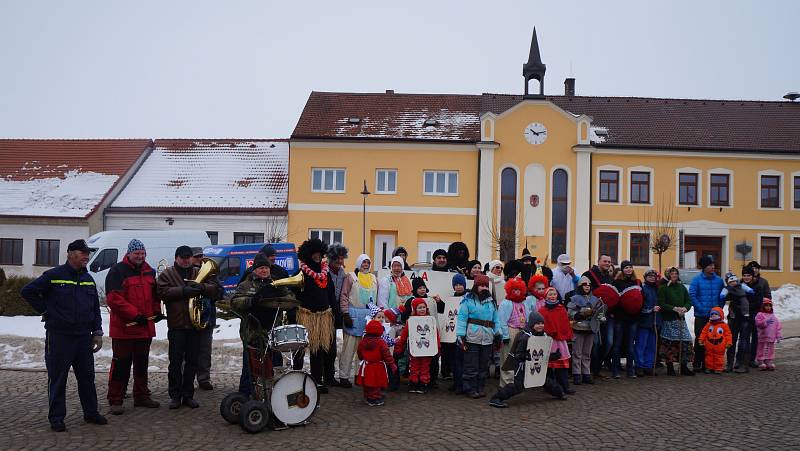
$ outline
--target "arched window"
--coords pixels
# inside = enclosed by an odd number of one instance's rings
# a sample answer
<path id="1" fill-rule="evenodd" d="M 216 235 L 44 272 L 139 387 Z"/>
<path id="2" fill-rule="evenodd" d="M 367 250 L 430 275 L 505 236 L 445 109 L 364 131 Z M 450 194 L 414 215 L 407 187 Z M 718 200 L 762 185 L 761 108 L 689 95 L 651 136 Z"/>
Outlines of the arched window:
<path id="1" fill-rule="evenodd" d="M 501 171 L 500 216 L 500 233 L 498 246 L 500 251 L 500 259 L 505 262 L 514 258 L 516 242 L 517 204 L 517 173 L 515 169 L 511 168 L 506 168 Z"/>
<path id="2" fill-rule="evenodd" d="M 558 255 L 567 253 L 567 233 L 568 211 L 568 173 L 563 169 L 557 169 L 553 172 L 552 179 L 552 208 L 551 219 L 552 223 L 551 232 L 551 259 L 554 263 Z"/>

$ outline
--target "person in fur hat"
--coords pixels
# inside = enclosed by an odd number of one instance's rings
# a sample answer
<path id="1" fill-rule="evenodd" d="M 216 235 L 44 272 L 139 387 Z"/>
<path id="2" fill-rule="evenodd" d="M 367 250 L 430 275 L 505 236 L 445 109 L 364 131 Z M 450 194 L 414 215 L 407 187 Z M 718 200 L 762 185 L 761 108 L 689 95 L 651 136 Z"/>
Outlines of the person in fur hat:
<path id="1" fill-rule="evenodd" d="M 372 320 L 367 323 L 364 336 L 359 343 L 357 353 L 361 361 L 355 379 L 356 384 L 362 386 L 366 403 L 371 406 L 379 406 L 384 405 L 385 401 L 383 390 L 389 386 L 389 375 L 397 370 L 394 360 L 387 344 L 382 338 L 384 331 L 383 325 L 378 320 Z"/>
<path id="2" fill-rule="evenodd" d="M 416 357 L 409 355 L 409 392 L 423 394 L 427 392 L 428 386 L 431 380 L 431 362 L 434 357 Z M 411 302 L 412 316 L 431 316 L 425 298 L 416 298 Z M 396 342 L 394 351 L 395 355 L 400 355 L 405 351 L 409 336 L 409 327 L 407 322 L 403 329 L 400 337 Z M 437 336 L 436 349 L 438 354 L 439 343 L 438 335 Z"/>
<path id="3" fill-rule="evenodd" d="M 308 331 L 311 374 L 318 385 L 319 392 L 323 394 L 328 393 L 328 386 L 338 386 L 334 373 L 335 345 L 334 310 L 338 310 L 339 306 L 335 296 L 334 286 L 330 279 L 327 262 L 322 259 L 327 250 L 327 245 L 316 237 L 302 243 L 298 250 L 298 258 L 300 262 L 300 268 L 304 276 L 303 290 L 297 295 L 300 305 L 297 310 L 297 323 L 303 325 Z"/>
<path id="4" fill-rule="evenodd" d="M 469 276 L 469 270 L 468 265 L 470 254 L 468 248 L 464 242 L 452 242 L 448 248 L 447 257 L 448 267 L 451 271 L 461 273 L 466 277 Z"/>
<path id="5" fill-rule="evenodd" d="M 505 361 L 511 349 L 511 343 L 520 332 L 526 328 L 526 322 L 529 315 L 532 311 L 536 311 L 534 302 L 532 298 L 526 296 L 527 289 L 524 281 L 520 277 L 516 277 L 507 281 L 505 285 L 505 290 L 506 294 L 505 299 L 501 303 L 498 310 L 498 316 L 503 337 L 503 341 L 504 345 L 502 351 L 501 362 Z M 504 371 L 501 373 L 500 384 L 502 386 L 514 383 L 514 370 L 510 371 Z"/>
<path id="6" fill-rule="evenodd" d="M 783 338 L 781 332 L 781 322 L 773 312 L 773 305 L 772 300 L 768 298 L 764 298 L 762 303 L 761 310 L 756 316 L 755 321 L 756 327 L 758 331 L 758 343 L 756 357 L 758 363 L 758 367 L 762 370 L 775 370 L 774 360 L 775 344 Z"/>
<path id="7" fill-rule="evenodd" d="M 497 308 L 491 294 L 489 286 L 490 282 L 488 277 L 484 275 L 479 275 L 475 277 L 472 290 L 463 297 L 458 310 L 458 320 L 456 328 L 457 344 L 464 353 L 463 384 L 463 392 L 475 399 L 484 397 L 489 361 L 491 357 L 493 345 L 499 347 L 502 343 L 502 339 Z"/>
<path id="8" fill-rule="evenodd" d="M 724 319 L 724 313 L 721 307 L 713 307 L 709 315 L 709 320 L 704 327 L 699 338 L 699 344 L 705 348 L 704 364 L 704 371 L 706 374 L 710 373 L 721 374 L 724 366 L 726 350 L 732 346 L 732 335 L 730 330 Z"/>

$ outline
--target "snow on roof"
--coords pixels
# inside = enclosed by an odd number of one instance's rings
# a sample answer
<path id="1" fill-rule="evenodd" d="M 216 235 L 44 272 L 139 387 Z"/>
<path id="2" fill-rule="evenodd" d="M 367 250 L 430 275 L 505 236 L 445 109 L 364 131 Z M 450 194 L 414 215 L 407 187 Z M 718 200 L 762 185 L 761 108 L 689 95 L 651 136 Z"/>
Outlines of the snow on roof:
<path id="1" fill-rule="evenodd" d="M 111 208 L 211 210 L 278 210 L 287 208 L 288 178 L 288 142 L 275 140 L 156 140 L 154 149 L 138 171 L 112 204 Z"/>
<path id="2" fill-rule="evenodd" d="M 69 217 L 82 218 L 90 214 L 112 187 L 119 177 L 115 175 L 111 175 L 92 172 L 80 172 L 75 170 L 64 173 L 64 178 L 55 177 L 26 180 L 0 179 L 0 190 L 3 194 L 3 201 L 0 205 L 0 215 Z"/>

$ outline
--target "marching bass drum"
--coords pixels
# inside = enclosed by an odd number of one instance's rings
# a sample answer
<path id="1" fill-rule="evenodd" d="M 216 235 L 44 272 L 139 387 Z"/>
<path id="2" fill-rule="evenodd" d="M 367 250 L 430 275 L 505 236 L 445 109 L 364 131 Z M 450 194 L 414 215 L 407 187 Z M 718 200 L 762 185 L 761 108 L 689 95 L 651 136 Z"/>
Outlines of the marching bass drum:
<path id="1" fill-rule="evenodd" d="M 274 383 L 270 397 L 270 405 L 272 413 L 277 419 L 290 426 L 301 425 L 313 415 L 319 404 L 319 397 L 315 381 L 308 373 L 301 371 L 290 371 L 280 376 Z"/>

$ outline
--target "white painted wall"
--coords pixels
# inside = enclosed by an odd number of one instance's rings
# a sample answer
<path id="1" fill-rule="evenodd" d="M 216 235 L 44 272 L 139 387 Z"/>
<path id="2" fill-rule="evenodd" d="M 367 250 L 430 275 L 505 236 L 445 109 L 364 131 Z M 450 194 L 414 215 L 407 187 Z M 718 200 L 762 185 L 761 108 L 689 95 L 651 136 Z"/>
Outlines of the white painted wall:
<path id="1" fill-rule="evenodd" d="M 1 266 L 8 275 L 38 276 L 51 267 L 34 266 L 37 239 L 59 239 L 59 264 L 65 263 L 66 259 L 67 247 L 70 242 L 79 239 L 85 239 L 89 237 L 89 226 L 47 225 L 15 224 L 0 224 L 0 238 L 10 238 L 23 239 L 22 260 L 22 265 L 5 265 Z"/>
<path id="2" fill-rule="evenodd" d="M 228 244 L 233 243 L 234 232 L 249 233 L 268 233 L 268 227 L 273 230 L 276 226 L 286 235 L 288 220 L 286 215 L 278 216 L 222 215 L 175 215 L 153 214 L 119 213 L 108 213 L 106 217 L 106 223 L 105 230 L 122 230 L 126 229 L 141 230 L 193 230 L 214 231 L 218 232 L 218 244 Z M 174 222 L 171 226 L 167 223 L 166 218 L 172 218 Z"/>

